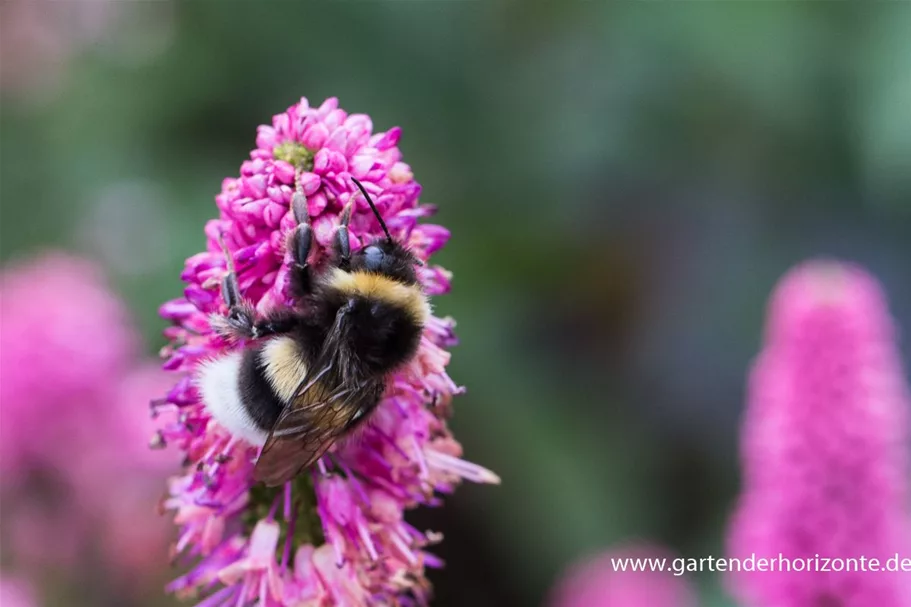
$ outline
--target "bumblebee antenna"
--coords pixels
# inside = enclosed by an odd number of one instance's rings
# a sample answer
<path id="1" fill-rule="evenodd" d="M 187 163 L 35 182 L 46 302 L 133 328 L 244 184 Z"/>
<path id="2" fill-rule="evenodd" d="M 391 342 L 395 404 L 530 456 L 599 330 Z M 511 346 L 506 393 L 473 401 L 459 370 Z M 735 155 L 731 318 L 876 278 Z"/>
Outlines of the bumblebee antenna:
<path id="1" fill-rule="evenodd" d="M 357 179 L 351 177 L 351 181 L 357 186 L 366 199 L 373 212 L 380 224 L 386 236 L 388 241 L 392 242 L 393 240 L 384 221 L 374 203 L 364 187 Z"/>

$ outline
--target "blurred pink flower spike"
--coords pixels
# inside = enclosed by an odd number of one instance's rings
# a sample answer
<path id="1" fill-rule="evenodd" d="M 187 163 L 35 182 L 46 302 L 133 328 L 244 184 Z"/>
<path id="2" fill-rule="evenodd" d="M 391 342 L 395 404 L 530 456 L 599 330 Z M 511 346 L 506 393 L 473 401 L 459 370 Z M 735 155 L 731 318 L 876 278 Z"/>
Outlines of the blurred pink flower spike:
<path id="1" fill-rule="evenodd" d="M 669 568 L 675 557 L 663 548 L 646 544 L 635 544 L 615 548 L 572 565 L 563 575 L 551 594 L 547 607 L 697 607 L 696 594 L 684 576 L 675 576 Z M 667 566 L 665 571 L 653 571 L 645 564 L 662 560 Z"/>
<path id="2" fill-rule="evenodd" d="M 155 426 L 149 416 L 149 401 L 166 386 L 167 374 L 152 365 L 145 366 L 140 357 L 139 340 L 124 305 L 108 287 L 99 269 L 90 262 L 64 253 L 49 253 L 8 266 L 0 275 L 0 401 L 3 407 L 0 440 L 2 519 L 5 531 L 4 560 L 37 580 L 51 567 L 78 578 L 90 567 L 104 569 L 115 584 L 128 579 L 136 589 L 162 575 L 161 557 L 167 554 L 168 528 L 153 509 L 161 494 L 161 484 L 179 460 L 174 455 L 151 452 L 146 443 Z"/>
<path id="3" fill-rule="evenodd" d="M 792 559 L 878 559 L 883 566 L 898 553 L 911 557 L 908 527 L 908 442 L 909 398 L 896 341 L 896 331 L 883 293 L 876 280 L 858 266 L 826 261 L 812 261 L 796 267 L 784 277 L 772 296 L 763 348 L 751 372 L 742 438 L 743 490 L 729 529 L 729 556 L 741 558 Z M 911 604 L 911 574 L 861 571 L 733 572 L 728 579 L 731 590 L 747 607 L 906 607 Z"/>
<path id="4" fill-rule="evenodd" d="M 117 378 L 125 374 L 137 354 L 137 337 L 130 325 L 125 307 L 109 290 L 99 270 L 89 262 L 66 254 L 54 252 L 5 267 L 0 278 L 0 313 L 2 320 L 0 339 L 0 398 L 4 423 L 0 427 L 0 462 L 6 487 L 23 479 L 31 467 L 40 466 L 68 471 L 73 468 L 73 441 L 98 437 L 98 415 L 86 415 L 86 408 L 97 399 L 109 396 Z M 113 398 L 102 406 L 114 405 Z"/>
<path id="5" fill-rule="evenodd" d="M 0 578 L 0 604 L 3 607 L 37 607 L 38 603 L 35 599 L 31 586 L 22 580 L 3 574 Z"/>
<path id="6" fill-rule="evenodd" d="M 181 450 L 189 462 L 182 475 L 172 480 L 164 507 L 173 511 L 180 530 L 175 555 L 195 565 L 169 588 L 183 595 L 204 594 L 203 606 L 243 604 L 255 598 L 261 606 L 308 605 L 410 605 L 427 603 L 430 589 L 424 569 L 441 563 L 424 549 L 441 537 L 416 529 L 403 520 L 405 511 L 422 504 L 436 505 L 463 480 L 498 483 L 496 474 L 461 459 L 462 449 L 449 432 L 446 422 L 454 395 L 462 391 L 445 373 L 454 339 L 452 319 L 429 318 L 416 359 L 390 379 L 386 395 L 361 432 L 337 445 L 311 470 L 276 490 L 253 485 L 253 468 L 258 449 L 229 434 L 210 418 L 191 380 L 200 362 L 237 348 L 212 333 L 207 317 L 224 309 L 219 287 L 226 263 L 217 239 L 221 235 L 235 263 L 241 292 L 260 312 L 289 304 L 286 239 L 297 224 L 290 207 L 296 181 L 305 197 L 314 243 L 311 259 L 324 259 L 346 205 L 354 203 L 349 227 L 352 252 L 382 234 L 381 227 L 351 180 L 356 177 L 371 194 L 394 239 L 405 243 L 424 264 L 416 269 L 425 292 L 432 297 L 449 291 L 451 275 L 427 259 L 447 242 L 450 232 L 441 226 L 417 223 L 434 210 L 417 202 L 421 189 L 397 147 L 401 132 L 399 127 L 375 134 L 369 116 L 346 113 L 333 98 L 314 108 L 305 98 L 258 129 L 255 148 L 236 177 L 225 179 L 216 201 L 218 216 L 206 225 L 207 250 L 188 258 L 182 278 L 187 284 L 183 297 L 162 305 L 161 316 L 175 324 L 165 332 L 172 343 L 164 349 L 165 367 L 181 376 L 154 410 L 174 416 L 161 426 L 158 442 Z"/>

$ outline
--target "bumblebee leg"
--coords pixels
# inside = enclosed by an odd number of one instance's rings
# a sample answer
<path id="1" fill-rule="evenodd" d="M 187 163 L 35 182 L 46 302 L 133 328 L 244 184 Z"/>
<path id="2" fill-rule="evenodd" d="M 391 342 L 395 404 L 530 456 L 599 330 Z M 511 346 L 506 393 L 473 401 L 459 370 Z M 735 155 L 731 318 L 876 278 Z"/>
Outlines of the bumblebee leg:
<path id="1" fill-rule="evenodd" d="M 218 333 L 228 340 L 246 339 L 253 338 L 255 331 L 255 312 L 251 305 L 242 298 L 239 287 L 235 268 L 232 256 L 220 234 L 218 240 L 225 256 L 227 272 L 222 280 L 221 289 L 223 299 L 228 308 L 227 314 L 223 315 L 219 314 L 213 315 L 210 319 L 210 326 Z"/>
<path id="2" fill-rule="evenodd" d="M 252 320 L 255 313 L 252 307 L 247 304 L 230 309 L 227 315 L 213 314 L 210 319 L 210 325 L 214 331 L 229 341 L 259 339 L 278 334 L 288 333 L 296 326 L 296 322 L 292 314 L 279 312 L 271 313 L 260 319 Z"/>
<path id="3" fill-rule="evenodd" d="M 335 249 L 338 267 L 346 272 L 350 271 L 351 263 L 350 243 L 349 238 L 348 225 L 351 213 L 351 202 L 345 208 L 342 213 L 341 220 L 336 232 Z"/>
<path id="4" fill-rule="evenodd" d="M 298 299 L 312 293 L 312 278 L 308 261 L 308 256 L 311 248 L 312 238 L 312 232 L 308 220 L 309 219 L 305 195 L 299 190 L 292 195 L 291 205 L 297 225 L 290 236 L 288 245 L 292 253 L 293 261 L 290 269 L 291 289 L 292 295 Z"/>
<path id="5" fill-rule="evenodd" d="M 215 314 L 210 319 L 210 326 L 223 337 L 231 341 L 242 339 L 257 339 L 280 333 L 290 332 L 295 326 L 293 312 L 281 311 L 275 311 L 260 319 L 256 319 L 256 313 L 252 305 L 243 299 L 240 292 L 235 269 L 232 257 L 220 235 L 219 242 L 224 252 L 228 271 L 224 277 L 221 284 L 223 298 L 229 310 L 225 315 Z"/>
<path id="6" fill-rule="evenodd" d="M 252 332 L 254 338 L 261 338 L 273 335 L 291 332 L 297 324 L 296 316 L 293 311 L 277 310 L 269 313 L 254 323 Z"/>
<path id="7" fill-rule="evenodd" d="M 222 296 L 225 303 L 231 310 L 243 305 L 243 300 L 239 289 L 233 257 L 225 242 L 222 234 L 218 234 L 218 242 L 224 255 L 227 272 L 222 280 L 221 286 Z"/>

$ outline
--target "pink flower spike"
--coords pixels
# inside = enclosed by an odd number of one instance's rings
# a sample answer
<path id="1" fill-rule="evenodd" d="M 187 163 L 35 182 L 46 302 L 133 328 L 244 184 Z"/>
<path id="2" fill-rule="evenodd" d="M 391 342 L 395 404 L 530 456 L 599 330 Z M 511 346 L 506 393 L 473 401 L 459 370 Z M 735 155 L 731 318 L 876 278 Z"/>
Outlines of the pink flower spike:
<path id="1" fill-rule="evenodd" d="M 743 488 L 729 528 L 728 555 L 746 560 L 753 556 L 777 561 L 776 572 L 734 572 L 727 578 L 732 592 L 749 607 L 817 607 L 824 604 L 845 607 L 905 607 L 911 603 L 911 574 L 861 571 L 848 560 L 879 559 L 883 566 L 898 553 L 907 554 L 909 547 L 908 436 L 909 398 L 896 341 L 896 331 L 881 288 L 874 278 L 855 265 L 815 260 L 796 267 L 783 278 L 772 296 L 763 348 L 751 372 L 742 439 Z M 815 570 L 816 558 L 840 560 L 842 570 Z M 778 557 L 789 559 L 786 570 Z"/>
<path id="2" fill-rule="evenodd" d="M 420 187 L 398 149 L 401 128 L 374 135 L 370 117 L 345 112 L 333 98 L 314 108 L 305 98 L 257 130 L 256 146 L 236 177 L 223 180 L 213 211 L 218 215 L 205 226 L 206 250 L 189 258 L 181 277 L 187 283 L 183 297 L 162 305 L 161 316 L 174 324 L 165 331 L 171 345 L 163 349 L 164 367 L 178 375 L 154 409 L 164 421 L 160 427 L 160 438 L 187 459 L 182 473 L 171 480 L 165 505 L 179 528 L 175 556 L 191 570 L 170 587 L 181 594 L 196 593 L 203 605 L 245 605 L 258 600 L 264 607 L 311 605 L 422 605 L 431 591 L 425 572 L 427 564 L 441 564 L 425 549 L 440 539 L 438 534 L 417 532 L 405 522 L 405 511 L 421 505 L 435 506 L 463 480 L 486 483 L 500 482 L 494 473 L 461 459 L 462 451 L 446 425 L 453 397 L 462 391 L 445 372 L 455 340 L 452 320 L 429 317 L 415 359 L 388 377 L 386 395 L 352 439 L 339 441 L 310 469 L 277 489 L 256 485 L 252 477 L 259 448 L 231 434 L 212 419 L 195 385 L 200 365 L 236 353 L 247 344 L 229 342 L 212 332 L 209 317 L 225 310 L 220 284 L 227 265 L 219 240 L 228 248 L 243 297 L 259 315 L 291 303 L 288 239 L 304 206 L 295 196 L 304 196 L 312 244 L 309 258 L 316 268 L 330 256 L 345 206 L 352 202 L 348 236 L 352 253 L 384 236 L 378 221 L 352 181 L 353 174 L 372 196 L 391 233 L 425 263 L 450 237 L 445 227 L 420 224 L 431 208 L 419 203 Z M 451 274 L 427 263 L 415 270 L 427 296 L 448 292 Z"/>

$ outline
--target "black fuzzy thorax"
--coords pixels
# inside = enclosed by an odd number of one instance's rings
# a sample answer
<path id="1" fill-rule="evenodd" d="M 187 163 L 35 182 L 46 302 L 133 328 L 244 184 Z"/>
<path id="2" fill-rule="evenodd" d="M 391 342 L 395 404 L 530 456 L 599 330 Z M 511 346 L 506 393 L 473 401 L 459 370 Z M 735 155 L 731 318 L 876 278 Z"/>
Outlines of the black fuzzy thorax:
<path id="1" fill-rule="evenodd" d="M 369 400 L 378 400 L 382 394 L 387 375 L 410 360 L 418 349 L 423 329 L 403 307 L 378 298 L 356 296 L 333 289 L 330 284 L 322 284 L 308 297 L 302 298 L 293 316 L 295 323 L 293 329 L 286 335 L 296 342 L 308 371 L 308 378 L 301 377 L 301 386 L 326 369 L 319 382 L 330 392 L 345 389 Z M 284 402 L 268 379 L 262 343 L 246 349 L 242 361 L 239 381 L 242 400 L 258 427 L 268 431 L 274 426 L 282 410 L 291 403 Z"/>
<path id="2" fill-rule="evenodd" d="M 303 329 L 309 336 L 322 338 L 319 358 L 333 357 L 343 377 L 368 379 L 387 374 L 411 359 L 417 351 L 423 329 L 404 308 L 381 299 L 361 296 L 351 296 L 326 285 L 314 303 L 313 318 L 319 320 Z"/>
<path id="3" fill-rule="evenodd" d="M 422 329 L 403 308 L 380 300 L 367 298 L 356 298 L 349 303 L 343 324 L 343 333 L 352 352 L 353 364 L 363 365 L 368 373 L 383 374 L 393 370 L 409 360 L 416 353 Z"/>

